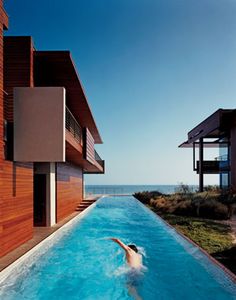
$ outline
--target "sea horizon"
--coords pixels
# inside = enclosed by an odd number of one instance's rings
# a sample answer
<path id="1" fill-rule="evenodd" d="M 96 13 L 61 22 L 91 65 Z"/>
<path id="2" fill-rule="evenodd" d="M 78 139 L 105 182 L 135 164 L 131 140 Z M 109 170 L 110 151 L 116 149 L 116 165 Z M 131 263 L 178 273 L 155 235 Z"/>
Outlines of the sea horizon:
<path id="1" fill-rule="evenodd" d="M 87 184 L 89 185 L 85 185 L 85 194 L 88 195 L 92 195 L 111 194 L 115 195 L 122 194 L 134 194 L 135 192 L 150 191 L 158 191 L 165 194 L 170 194 L 175 192 L 177 188 L 180 184 L 142 184 L 133 185 L 131 184 L 104 184 L 106 185 L 94 184 L 95 185 Z M 194 190 L 196 190 L 198 186 L 196 185 L 187 185 Z"/>

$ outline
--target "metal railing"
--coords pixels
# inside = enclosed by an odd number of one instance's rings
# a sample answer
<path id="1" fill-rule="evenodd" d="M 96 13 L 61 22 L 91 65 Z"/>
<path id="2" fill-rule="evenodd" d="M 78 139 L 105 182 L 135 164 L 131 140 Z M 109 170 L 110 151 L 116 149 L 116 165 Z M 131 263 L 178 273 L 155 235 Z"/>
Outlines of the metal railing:
<path id="1" fill-rule="evenodd" d="M 66 108 L 66 128 L 81 145 L 82 145 L 82 129 L 81 127 L 73 115 L 67 107 Z"/>
<path id="2" fill-rule="evenodd" d="M 226 154 L 216 157 L 215 158 L 216 161 L 228 161 L 229 160 L 229 156 Z"/>

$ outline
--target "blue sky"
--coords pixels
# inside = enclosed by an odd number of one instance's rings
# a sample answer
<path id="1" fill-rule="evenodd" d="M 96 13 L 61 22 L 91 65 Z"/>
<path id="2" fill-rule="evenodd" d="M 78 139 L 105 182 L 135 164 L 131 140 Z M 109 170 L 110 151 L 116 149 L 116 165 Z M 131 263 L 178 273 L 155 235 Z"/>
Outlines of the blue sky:
<path id="1" fill-rule="evenodd" d="M 178 145 L 186 139 L 187 132 L 207 116 L 219 108 L 235 108 L 236 98 L 236 1 L 232 0 L 81 0 L 43 0 L 37 5 L 31 0 L 18 1 L 5 0 L 5 8 L 9 15 L 10 23 L 7 35 L 32 35 L 38 50 L 53 50 L 69 49 L 76 64 L 90 104 L 104 141 L 103 145 L 97 147 L 99 153 L 106 161 L 106 175 L 86 175 L 86 183 L 95 184 L 156 184 L 197 183 L 197 177 L 192 170 L 192 151 L 188 149 L 179 149 Z M 217 183 L 216 176 L 207 176 L 206 183 Z"/>

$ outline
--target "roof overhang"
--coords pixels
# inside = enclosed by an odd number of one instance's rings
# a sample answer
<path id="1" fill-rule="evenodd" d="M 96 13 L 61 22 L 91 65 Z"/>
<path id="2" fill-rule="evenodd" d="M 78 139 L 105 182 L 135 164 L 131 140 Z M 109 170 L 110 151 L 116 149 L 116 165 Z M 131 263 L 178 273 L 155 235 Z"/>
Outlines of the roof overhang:
<path id="1" fill-rule="evenodd" d="M 194 142 L 195 143 L 196 148 L 198 144 L 197 142 L 201 138 L 214 139 L 212 138 L 218 139 L 227 135 L 227 133 L 232 125 L 231 125 L 235 118 L 236 114 L 236 109 L 219 109 L 211 115 L 195 127 L 192 130 L 188 132 L 188 140 L 180 145 L 179 147 L 192 147 Z M 219 147 L 219 142 L 215 141 L 213 142 L 204 142 L 204 146 L 211 148 L 218 147 Z"/>
<path id="2" fill-rule="evenodd" d="M 66 103 L 69 108 L 82 127 L 88 127 L 94 139 L 95 143 L 101 144 L 102 140 L 94 119 L 83 88 L 80 79 L 69 51 L 34 51 L 34 68 L 35 86 L 60 86 L 65 87 L 66 91 Z"/>
<path id="3" fill-rule="evenodd" d="M 229 145 L 225 142 L 220 142 L 217 140 L 218 141 L 208 142 L 203 141 L 205 142 L 203 142 L 204 148 L 219 148 L 221 146 L 225 146 Z M 177 147 L 182 148 L 191 148 L 196 147 L 194 148 L 199 148 L 199 142 L 188 143 L 188 141 L 186 141 L 184 142 Z"/>

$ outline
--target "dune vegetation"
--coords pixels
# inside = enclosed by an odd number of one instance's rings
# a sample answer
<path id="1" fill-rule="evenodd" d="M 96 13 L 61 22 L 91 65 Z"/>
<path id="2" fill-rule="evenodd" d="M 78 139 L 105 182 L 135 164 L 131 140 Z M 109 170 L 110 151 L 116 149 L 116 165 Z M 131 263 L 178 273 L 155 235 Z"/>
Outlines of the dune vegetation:
<path id="1" fill-rule="evenodd" d="M 133 196 L 143 203 L 150 206 L 154 208 L 157 213 L 164 214 L 171 214 L 183 216 L 196 217 L 218 220 L 226 220 L 230 218 L 234 212 L 236 203 L 236 194 L 229 192 L 224 192 L 215 187 L 207 187 L 205 191 L 201 193 L 193 191 L 192 189 L 185 185 L 180 185 L 173 194 L 163 194 L 158 191 L 147 192 L 147 191 L 135 193 Z"/>
<path id="2" fill-rule="evenodd" d="M 205 191 L 201 193 L 193 191 L 192 189 L 185 185 L 180 185 L 173 194 L 163 194 L 158 191 L 147 192 L 147 191 L 136 193 L 133 196 L 136 198 L 160 216 L 178 231 L 183 234 L 201 247 L 229 268 L 236 273 L 236 248 L 233 242 L 233 236 L 230 226 L 226 224 L 225 220 L 228 220 L 234 214 L 236 203 L 236 195 L 230 191 L 224 192 L 215 187 L 207 187 Z"/>

